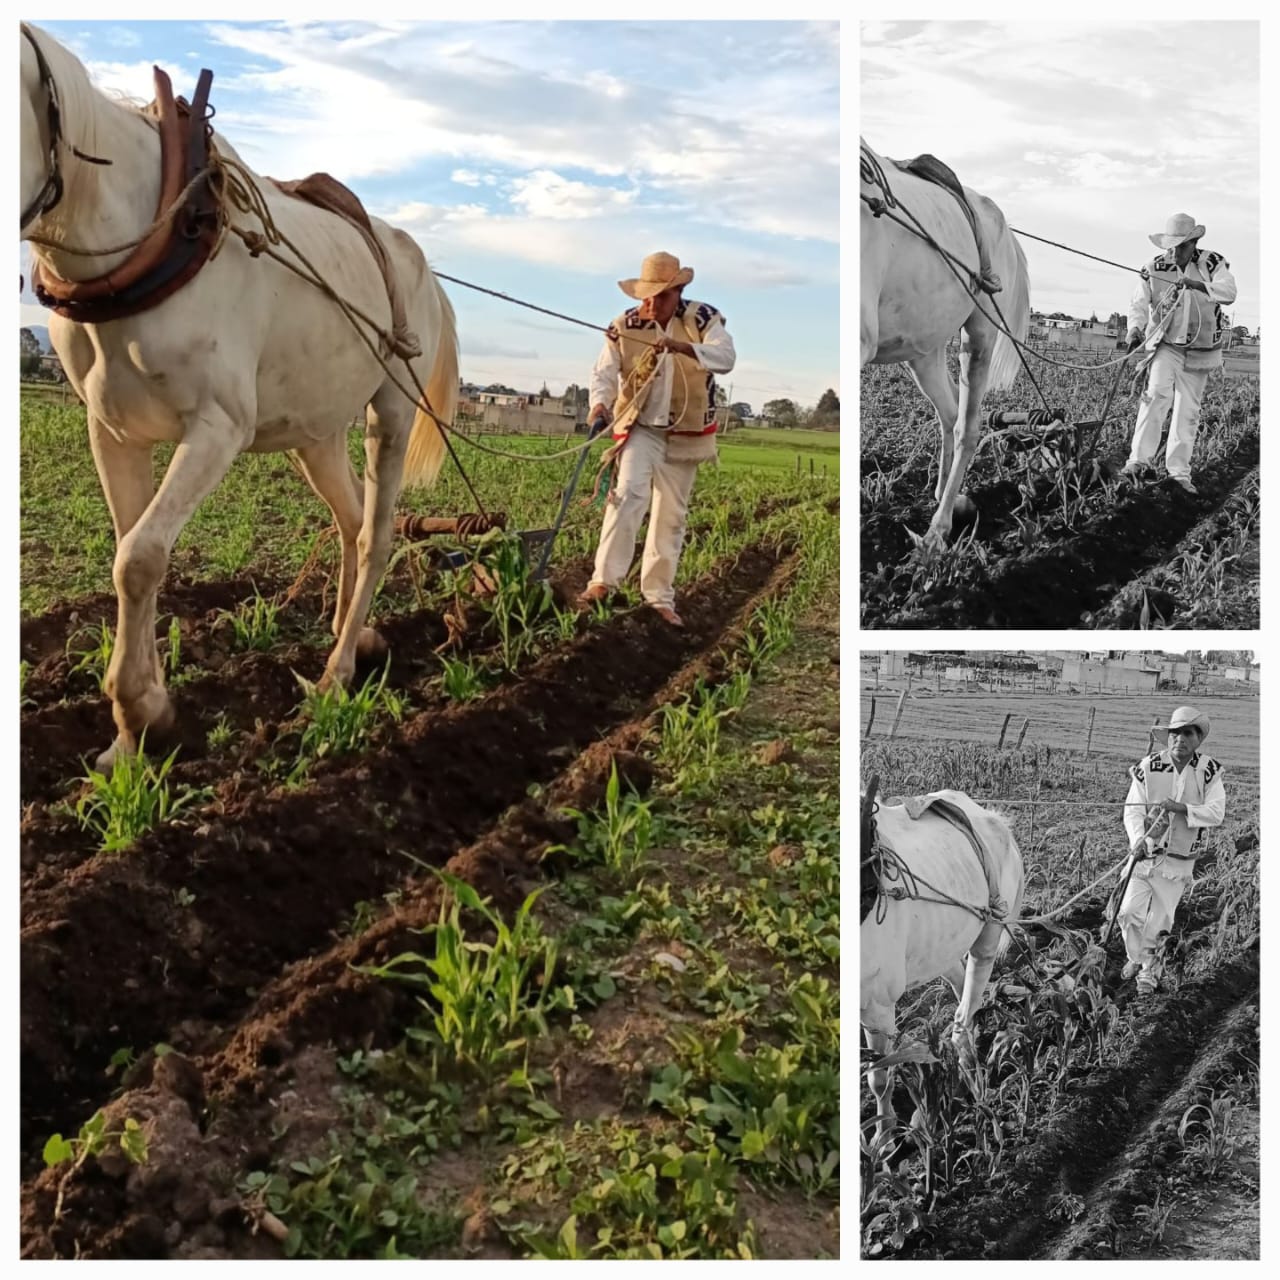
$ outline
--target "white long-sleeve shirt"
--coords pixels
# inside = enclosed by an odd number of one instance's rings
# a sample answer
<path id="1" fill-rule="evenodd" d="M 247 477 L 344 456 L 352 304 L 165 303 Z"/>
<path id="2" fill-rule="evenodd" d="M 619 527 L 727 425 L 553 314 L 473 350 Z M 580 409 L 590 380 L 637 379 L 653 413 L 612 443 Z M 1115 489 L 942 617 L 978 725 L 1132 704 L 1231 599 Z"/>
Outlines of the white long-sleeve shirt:
<path id="1" fill-rule="evenodd" d="M 1221 826 L 1225 813 L 1225 793 L 1222 768 L 1216 760 L 1198 751 L 1180 772 L 1167 751 L 1145 757 L 1131 771 L 1131 784 L 1124 813 L 1124 823 L 1131 847 L 1141 838 L 1157 811 L 1153 806 L 1167 798 L 1187 805 L 1187 814 L 1170 814 L 1168 826 L 1163 830 L 1158 826 L 1153 838 L 1157 848 L 1174 856 L 1160 864 L 1161 873 L 1172 878 L 1181 878 L 1192 874 L 1193 861 L 1188 858 L 1200 829 Z"/>
<path id="2" fill-rule="evenodd" d="M 691 344 L 694 355 L 701 367 L 713 374 L 728 373 L 736 364 L 736 352 L 732 339 L 718 316 L 712 320 L 704 333 L 702 342 Z M 622 363 L 619 345 L 606 339 L 592 371 L 590 383 L 590 406 L 602 404 L 612 411 L 618 394 Z M 639 419 L 641 425 L 667 428 L 670 412 L 674 361 L 670 353 L 663 353 L 659 358 L 656 372 Z M 664 330 L 666 336 L 683 341 L 687 340 L 683 327 L 677 325 L 677 317 L 673 317 Z"/>
<path id="3" fill-rule="evenodd" d="M 1227 306 L 1237 299 L 1237 286 L 1226 262 L 1219 259 L 1211 271 L 1207 259 L 1219 257 L 1198 249 L 1191 260 L 1179 273 L 1185 278 L 1204 283 L 1209 301 Z M 1184 291 L 1165 330 L 1163 340 L 1180 346 L 1196 338 L 1196 314 L 1193 308 L 1192 291 Z M 1144 271 L 1131 298 L 1129 318 L 1130 330 L 1146 331 L 1155 301 L 1150 280 Z"/>

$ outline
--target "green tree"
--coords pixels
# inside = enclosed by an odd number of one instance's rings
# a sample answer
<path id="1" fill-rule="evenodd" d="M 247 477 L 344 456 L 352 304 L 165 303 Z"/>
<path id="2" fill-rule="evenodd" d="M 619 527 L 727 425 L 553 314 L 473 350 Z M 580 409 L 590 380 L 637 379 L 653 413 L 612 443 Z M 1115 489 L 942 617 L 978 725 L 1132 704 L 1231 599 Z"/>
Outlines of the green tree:
<path id="1" fill-rule="evenodd" d="M 778 398 L 765 403 L 763 410 L 763 416 L 778 425 L 790 427 L 795 425 L 799 415 L 799 411 L 796 403 L 788 398 Z"/>
<path id="2" fill-rule="evenodd" d="M 39 341 L 30 329 L 23 326 L 20 330 L 20 376 L 28 378 L 32 377 L 39 373 L 41 352 Z"/>

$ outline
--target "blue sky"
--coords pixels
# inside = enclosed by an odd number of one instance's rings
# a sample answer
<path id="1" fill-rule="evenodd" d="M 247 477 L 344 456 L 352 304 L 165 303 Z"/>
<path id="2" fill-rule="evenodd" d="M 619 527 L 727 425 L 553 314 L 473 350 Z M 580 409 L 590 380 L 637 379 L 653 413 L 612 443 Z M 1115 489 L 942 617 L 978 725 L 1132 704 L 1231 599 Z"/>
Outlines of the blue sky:
<path id="1" fill-rule="evenodd" d="M 1257 21 L 1175 21 L 1162 19 L 1076 23 L 992 21 L 866 22 L 859 27 L 860 133 L 874 150 L 899 160 L 930 151 L 956 169 L 964 183 L 997 201 L 1011 225 L 1121 263 L 1139 266 L 1157 252 L 1147 239 L 1175 212 L 1187 212 L 1207 228 L 1200 246 L 1224 253 L 1240 287 L 1232 318 L 1252 329 L 1259 324 L 1260 36 Z M 1125 311 L 1136 277 L 1025 239 L 1033 306 L 1084 316 Z"/>
<path id="2" fill-rule="evenodd" d="M 176 91 L 190 96 L 199 68 L 211 67 L 218 128 L 257 172 L 284 179 L 325 169 L 353 188 L 373 213 L 411 232 L 440 271 L 603 325 L 629 304 L 615 282 L 637 274 L 645 254 L 670 251 L 697 271 L 687 294 L 720 307 L 738 346 L 738 366 L 723 382 L 755 408 L 780 395 L 812 405 L 826 387 L 839 388 L 839 28 L 836 22 L 265 22 L 36 21 L 83 59 L 97 85 L 148 101 L 153 62 L 170 72 Z M 601 336 L 446 283 L 458 314 L 464 379 L 558 392 L 569 382 L 586 383 Z M 40 323 L 40 308 L 23 305 L 23 323 Z"/>

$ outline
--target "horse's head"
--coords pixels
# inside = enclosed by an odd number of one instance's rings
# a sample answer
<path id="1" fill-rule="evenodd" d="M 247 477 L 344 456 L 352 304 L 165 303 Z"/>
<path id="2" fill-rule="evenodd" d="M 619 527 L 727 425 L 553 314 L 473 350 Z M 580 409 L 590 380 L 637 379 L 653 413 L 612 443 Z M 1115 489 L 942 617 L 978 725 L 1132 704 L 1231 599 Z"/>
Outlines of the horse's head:
<path id="1" fill-rule="evenodd" d="M 35 223 L 61 202 L 65 189 L 62 162 L 69 156 L 96 166 L 109 165 L 112 161 L 85 153 L 67 135 L 69 113 L 80 116 L 82 129 L 86 105 L 94 96 L 85 68 L 74 55 L 46 33 L 24 22 L 21 26 L 20 113 L 20 238 L 28 238 Z"/>
<path id="2" fill-rule="evenodd" d="M 52 74 L 39 41 L 46 37 L 26 24 L 22 24 L 20 84 L 20 238 L 25 238 L 34 222 L 57 203 L 62 194 L 62 182 L 57 160 L 60 131 L 59 109 Z"/>

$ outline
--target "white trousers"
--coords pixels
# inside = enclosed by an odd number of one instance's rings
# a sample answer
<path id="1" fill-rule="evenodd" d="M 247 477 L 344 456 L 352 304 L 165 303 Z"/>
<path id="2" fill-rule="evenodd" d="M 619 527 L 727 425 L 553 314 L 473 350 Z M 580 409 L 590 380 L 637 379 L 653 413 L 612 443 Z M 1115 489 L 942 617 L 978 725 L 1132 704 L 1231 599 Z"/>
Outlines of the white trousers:
<path id="1" fill-rule="evenodd" d="M 1186 354 L 1162 343 L 1158 348 L 1150 366 L 1147 388 L 1142 395 L 1129 456 L 1129 463 L 1150 463 L 1157 453 L 1171 403 L 1174 416 L 1166 447 L 1166 467 L 1170 477 L 1191 479 L 1190 463 L 1200 421 L 1200 406 L 1209 371 L 1188 371 L 1185 367 Z"/>
<path id="2" fill-rule="evenodd" d="M 1159 978 L 1159 967 L 1154 950 L 1160 933 L 1171 929 L 1176 909 L 1186 887 L 1191 881 L 1190 877 L 1171 878 L 1163 875 L 1147 861 L 1135 867 L 1120 907 L 1118 924 L 1121 928 L 1128 960 L 1140 964 L 1143 972 L 1154 978 Z"/>
<path id="3" fill-rule="evenodd" d="M 666 432 L 637 425 L 633 428 L 620 454 L 615 485 L 609 494 L 591 585 L 618 586 L 625 578 L 634 559 L 637 535 L 645 514 L 652 502 L 641 568 L 640 588 L 646 603 L 671 608 L 674 604 L 674 584 L 685 531 L 688 507 L 698 464 L 694 462 L 673 462 L 666 460 Z"/>

